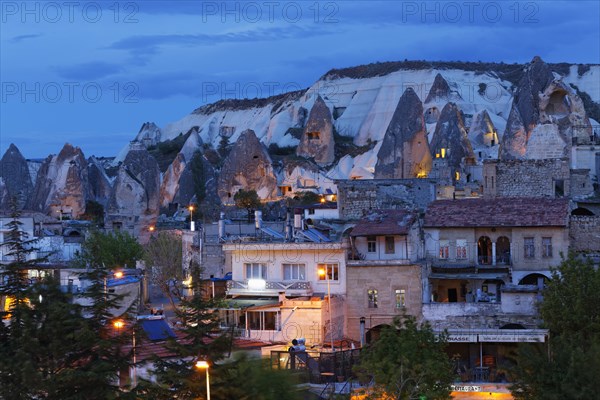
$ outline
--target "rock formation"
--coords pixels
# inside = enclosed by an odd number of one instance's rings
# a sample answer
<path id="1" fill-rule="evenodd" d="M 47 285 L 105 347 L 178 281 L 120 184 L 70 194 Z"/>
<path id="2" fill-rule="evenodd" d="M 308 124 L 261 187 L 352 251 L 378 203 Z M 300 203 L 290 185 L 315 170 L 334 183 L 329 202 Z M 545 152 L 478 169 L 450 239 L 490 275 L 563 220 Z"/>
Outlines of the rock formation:
<path id="1" fill-rule="evenodd" d="M 93 200 L 105 206 L 106 206 L 111 193 L 111 183 L 102 165 L 96 158 L 92 156 L 88 160 L 88 176 L 90 191 Z"/>
<path id="2" fill-rule="evenodd" d="M 385 134 L 382 145 L 377 155 L 377 162 L 375 168 L 375 178 L 394 178 L 399 179 L 403 178 L 426 177 L 430 170 L 432 161 L 428 143 L 423 114 L 423 106 L 417 95 L 412 88 L 408 88 L 401 96 Z"/>
<path id="3" fill-rule="evenodd" d="M 296 150 L 298 156 L 309 158 L 313 158 L 318 165 L 329 165 L 334 162 L 335 158 L 334 148 L 335 144 L 333 134 L 333 122 L 331 112 L 321 97 L 318 96 L 311 110 L 299 144 Z"/>
<path id="4" fill-rule="evenodd" d="M 559 79 L 556 79 L 549 66 L 538 57 L 534 58 L 519 82 L 499 152 L 499 159 L 536 159 L 569 157 L 573 138 L 579 143 L 590 143 L 591 126 L 586 114 L 582 101 L 576 93 Z"/>
<path id="5" fill-rule="evenodd" d="M 154 146 L 160 142 L 162 134 L 160 129 L 155 123 L 151 122 L 145 122 L 140 129 L 135 139 L 135 141 L 141 142 L 146 148 Z"/>
<path id="6" fill-rule="evenodd" d="M 168 168 L 166 172 L 164 173 L 162 183 L 160 187 L 160 207 L 168 207 L 169 204 L 173 202 L 176 193 L 179 191 L 180 179 L 183 172 L 186 167 L 186 157 L 181 153 L 179 153 L 173 162 Z"/>
<path id="7" fill-rule="evenodd" d="M 138 143 L 132 145 L 118 171 L 107 207 L 106 228 L 122 228 L 142 237 L 155 222 L 159 211 L 160 173 L 158 163 L 148 152 L 143 145 Z"/>
<path id="8" fill-rule="evenodd" d="M 499 146 L 499 141 L 497 131 L 486 109 L 475 115 L 472 120 L 468 135 L 472 143 L 476 145 L 480 145 L 488 147 Z"/>
<path id="9" fill-rule="evenodd" d="M 262 199 L 271 199 L 275 198 L 277 193 L 276 180 L 272 166 L 272 161 L 266 149 L 258 139 L 253 131 L 248 129 L 241 133 L 240 136 L 233 146 L 231 151 L 225 160 L 218 178 L 218 195 L 223 203 L 232 203 L 235 193 L 240 189 L 251 190 L 255 190 Z"/>
<path id="10" fill-rule="evenodd" d="M 440 110 L 448 101 L 457 101 L 462 99 L 459 93 L 451 88 L 449 84 L 439 72 L 436 76 L 424 103 L 426 109 L 424 113 L 425 120 L 427 124 L 435 123 L 438 121 L 440 114 Z"/>
<path id="11" fill-rule="evenodd" d="M 49 155 L 39 168 L 33 193 L 27 204 L 27 208 L 32 210 L 50 213 L 54 216 L 69 214 L 72 218 L 76 218 L 85 212 L 86 201 L 91 198 L 88 175 L 88 164 L 80 148 L 67 143 L 57 155 Z"/>
<path id="12" fill-rule="evenodd" d="M 19 150 L 14 144 L 10 145 L 0 161 L 0 181 L 2 182 L 0 190 L 0 209 L 7 210 L 10 208 L 10 204 L 12 197 L 16 198 L 18 208 L 23 208 L 33 189 L 33 186 L 26 159 L 22 155 Z"/>
<path id="13" fill-rule="evenodd" d="M 433 136 L 430 145 L 433 157 L 435 157 L 434 164 L 444 160 L 446 166 L 449 170 L 449 176 L 454 180 L 464 175 L 466 163 L 470 160 L 474 160 L 475 156 L 464 125 L 464 119 L 462 113 L 455 103 L 448 103 L 442 110 Z"/>

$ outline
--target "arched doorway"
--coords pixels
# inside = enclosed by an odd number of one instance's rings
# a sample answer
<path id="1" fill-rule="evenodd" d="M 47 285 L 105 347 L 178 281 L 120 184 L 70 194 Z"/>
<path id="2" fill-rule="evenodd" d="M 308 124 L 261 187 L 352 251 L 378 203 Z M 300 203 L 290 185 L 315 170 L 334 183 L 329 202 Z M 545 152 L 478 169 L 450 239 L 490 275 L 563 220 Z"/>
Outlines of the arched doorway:
<path id="1" fill-rule="evenodd" d="M 389 328 L 390 326 L 386 324 L 382 324 L 374 327 L 370 329 L 366 332 L 366 343 L 371 343 L 379 339 L 382 330 L 386 328 Z"/>
<path id="2" fill-rule="evenodd" d="M 548 277 L 542 274 L 538 273 L 533 273 L 527 275 L 520 280 L 518 284 L 521 285 L 534 285 L 541 289 L 548 283 L 549 279 Z"/>
<path id="3" fill-rule="evenodd" d="M 571 215 L 578 216 L 594 216 L 594 214 L 593 212 L 586 208 L 580 207 L 578 207 L 571 212 Z"/>
<path id="4" fill-rule="evenodd" d="M 497 239 L 496 246 L 496 260 L 497 264 L 509 265 L 511 261 L 510 246 L 510 241 L 506 236 L 502 236 Z"/>
<path id="5" fill-rule="evenodd" d="M 492 260 L 492 242 L 490 238 L 486 236 L 483 236 L 479 238 L 477 247 L 478 251 L 478 264 L 483 265 L 487 265 L 491 264 Z"/>

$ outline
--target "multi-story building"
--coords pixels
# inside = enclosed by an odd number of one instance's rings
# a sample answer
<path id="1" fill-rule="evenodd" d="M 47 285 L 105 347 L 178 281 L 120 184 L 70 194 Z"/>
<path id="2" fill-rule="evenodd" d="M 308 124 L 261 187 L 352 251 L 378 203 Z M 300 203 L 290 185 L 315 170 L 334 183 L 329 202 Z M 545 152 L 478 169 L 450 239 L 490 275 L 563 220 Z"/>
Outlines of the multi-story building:
<path id="1" fill-rule="evenodd" d="M 225 270 L 231 270 L 231 278 L 227 287 L 228 306 L 221 310 L 223 325 L 237 327 L 244 336 L 274 342 L 288 342 L 295 338 L 304 337 L 309 345 L 326 344 L 343 337 L 345 308 L 344 297 L 346 293 L 346 245 L 341 241 L 329 238 L 315 229 L 305 229 L 299 215 L 292 235 L 266 228 L 257 222 L 257 235 L 237 237 L 222 244 L 226 262 Z"/>
<path id="2" fill-rule="evenodd" d="M 417 261 L 419 257 L 419 231 L 416 214 L 399 210 L 384 210 L 372 214 L 357 223 L 350 233 L 351 246 L 347 263 L 347 311 L 346 316 L 348 336 L 353 339 L 369 342 L 377 337 L 381 327 L 392 324 L 394 318 L 404 315 L 412 315 L 420 319 L 422 302 L 421 285 L 421 266 Z"/>
<path id="3" fill-rule="evenodd" d="M 541 295 L 544 280 L 550 277 L 550 269 L 560 264 L 562 254 L 567 254 L 569 246 L 568 215 L 568 200 L 551 198 L 496 198 L 490 199 L 443 200 L 431 203 L 425 215 L 424 228 L 426 264 L 423 280 L 423 318 L 440 330 L 449 329 L 452 354 L 459 354 L 466 366 L 492 368 L 505 361 L 509 352 L 514 349 L 510 343 L 524 341 L 544 341 L 546 331 L 536 329 L 539 323 L 535 306 Z"/>

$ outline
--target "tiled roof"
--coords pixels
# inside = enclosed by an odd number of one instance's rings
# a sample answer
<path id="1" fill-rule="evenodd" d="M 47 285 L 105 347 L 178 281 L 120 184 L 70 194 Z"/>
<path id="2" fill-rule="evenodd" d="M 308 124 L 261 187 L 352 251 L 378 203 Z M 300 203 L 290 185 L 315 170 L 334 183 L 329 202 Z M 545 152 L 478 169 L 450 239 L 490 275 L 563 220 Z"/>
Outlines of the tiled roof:
<path id="1" fill-rule="evenodd" d="M 435 201 L 429 205 L 426 212 L 424 226 L 429 227 L 499 227 L 503 226 L 518 227 L 568 226 L 568 199 L 534 198 L 505 198 L 485 199 L 479 198 L 477 199 L 445 200 Z"/>
<path id="2" fill-rule="evenodd" d="M 351 232 L 351 236 L 393 235 L 404 235 L 408 234 L 410 227 L 415 219 L 414 214 L 403 210 L 379 210 L 358 222 Z"/>

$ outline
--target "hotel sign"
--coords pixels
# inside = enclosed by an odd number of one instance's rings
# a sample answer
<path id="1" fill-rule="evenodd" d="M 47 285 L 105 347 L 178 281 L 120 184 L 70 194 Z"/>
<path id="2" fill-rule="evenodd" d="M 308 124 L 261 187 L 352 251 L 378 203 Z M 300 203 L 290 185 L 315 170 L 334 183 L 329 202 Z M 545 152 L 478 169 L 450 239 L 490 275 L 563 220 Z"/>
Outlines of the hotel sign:
<path id="1" fill-rule="evenodd" d="M 451 391 L 458 392 L 479 392 L 483 391 L 481 386 L 471 385 L 451 385 Z"/>

